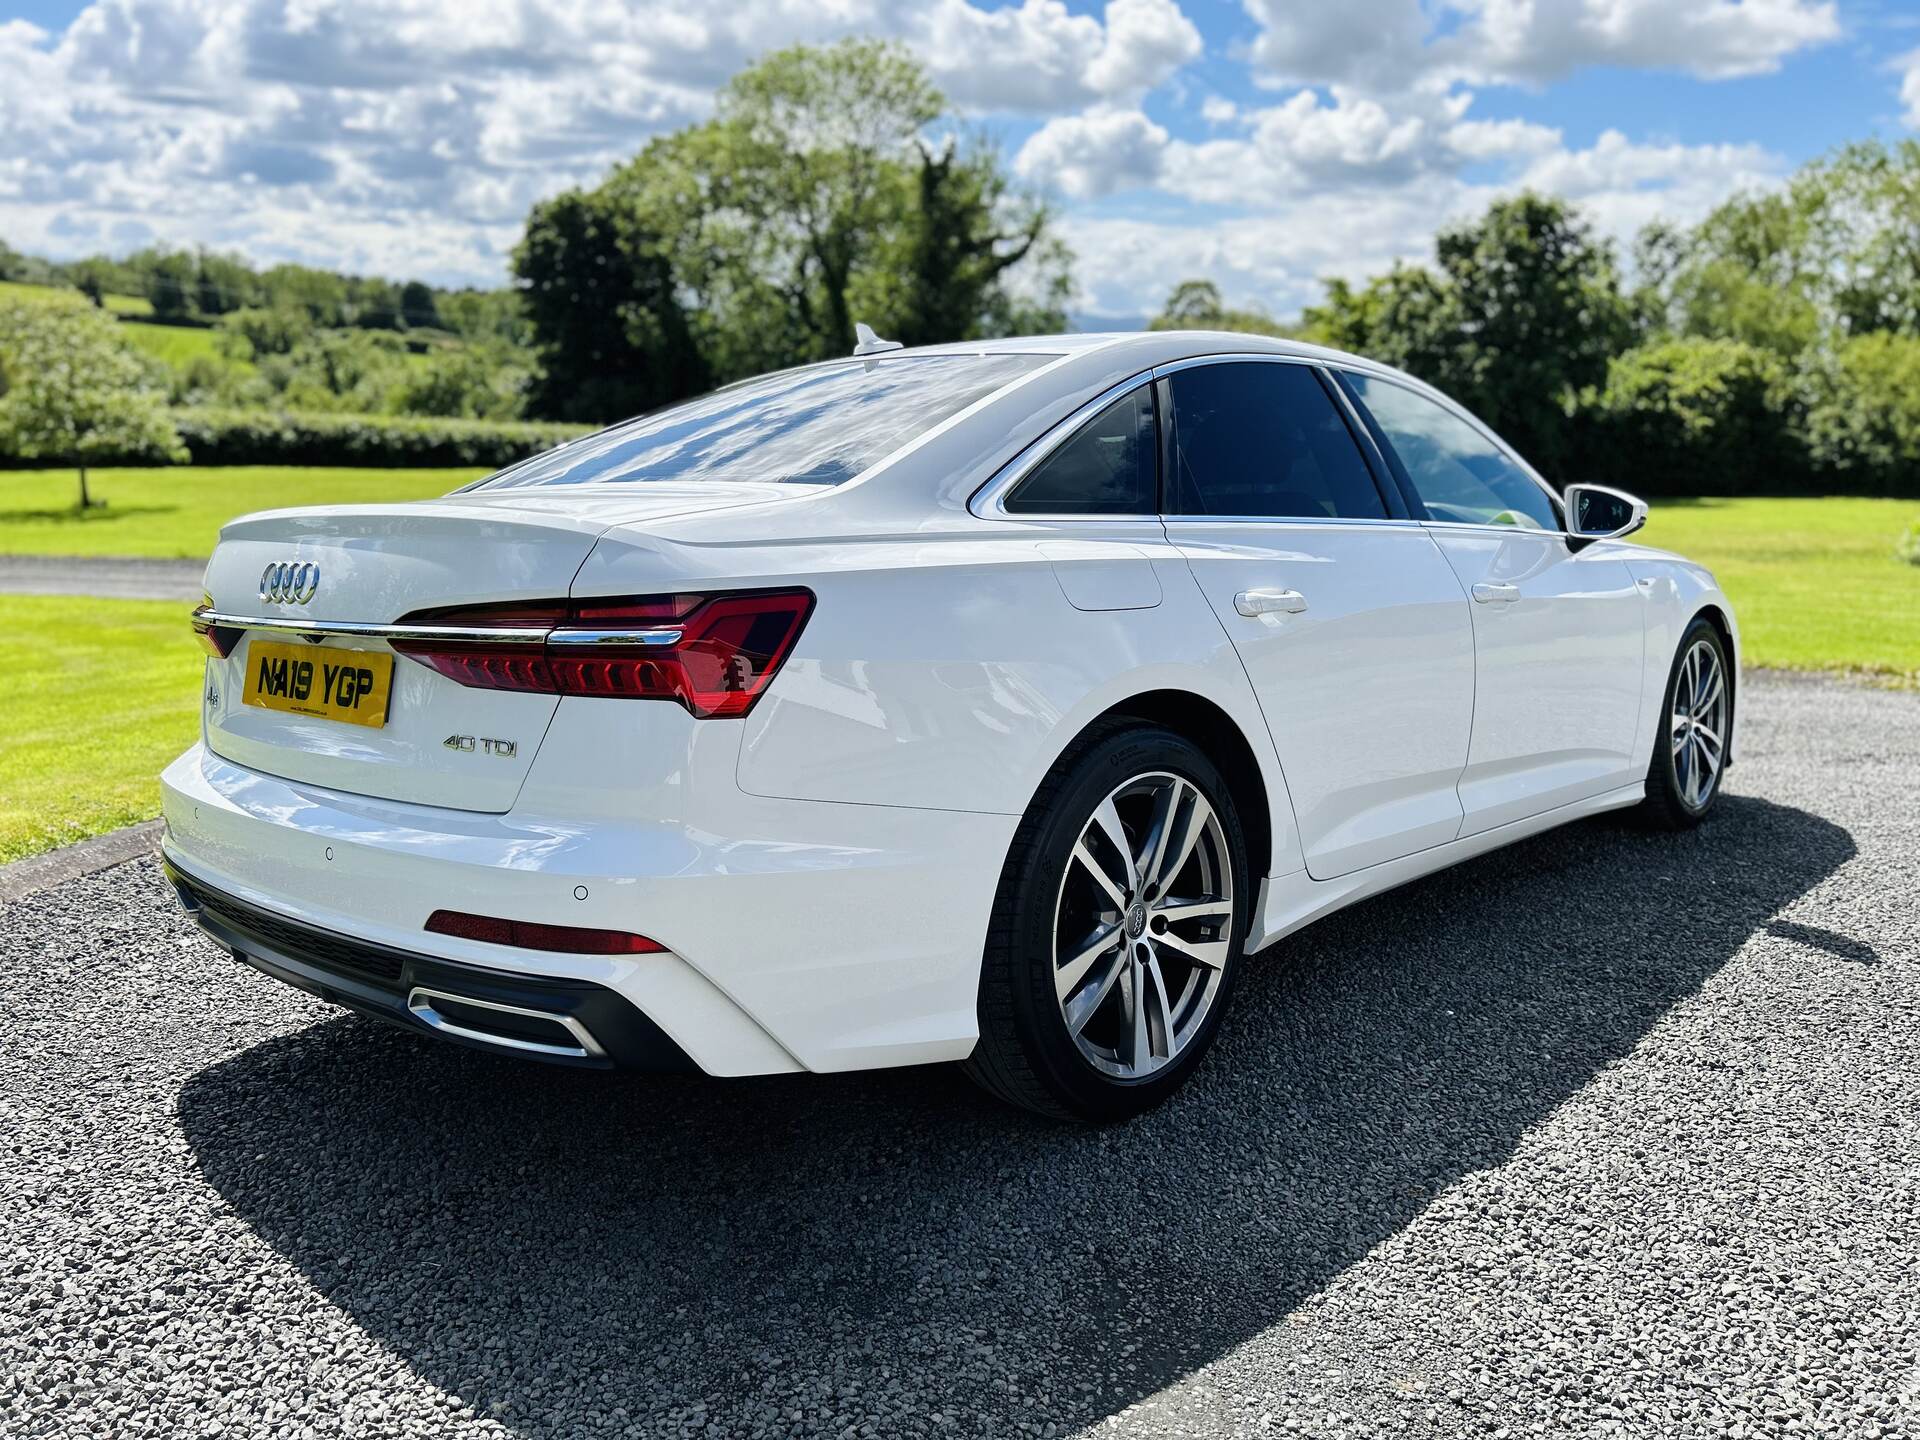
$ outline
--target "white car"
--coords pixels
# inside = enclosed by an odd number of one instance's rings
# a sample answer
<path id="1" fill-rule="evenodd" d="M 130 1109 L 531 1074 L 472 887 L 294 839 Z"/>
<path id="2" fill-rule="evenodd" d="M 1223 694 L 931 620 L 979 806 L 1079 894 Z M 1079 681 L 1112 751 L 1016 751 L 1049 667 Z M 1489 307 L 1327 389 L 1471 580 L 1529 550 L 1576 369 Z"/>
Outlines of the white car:
<path id="1" fill-rule="evenodd" d="M 958 1061 L 1003 1098 L 1053 1115 L 1106 1120 L 1150 1106 L 1186 1079 L 1211 1043 L 1243 959 L 1333 909 L 1547 828 L 1630 805 L 1666 826 L 1692 825 L 1711 807 L 1732 752 L 1738 633 L 1727 600 L 1700 565 L 1627 542 L 1645 505 L 1591 486 L 1556 494 L 1488 429 L 1431 387 L 1358 357 L 1250 335 L 1168 333 L 1023 339 L 869 353 L 758 378 L 578 440 L 432 502 L 275 510 L 225 526 L 193 624 L 207 646 L 203 739 L 164 772 L 166 866 L 198 922 L 249 964 L 313 994 L 431 1035 L 576 1065 L 696 1069 L 716 1077 Z"/>

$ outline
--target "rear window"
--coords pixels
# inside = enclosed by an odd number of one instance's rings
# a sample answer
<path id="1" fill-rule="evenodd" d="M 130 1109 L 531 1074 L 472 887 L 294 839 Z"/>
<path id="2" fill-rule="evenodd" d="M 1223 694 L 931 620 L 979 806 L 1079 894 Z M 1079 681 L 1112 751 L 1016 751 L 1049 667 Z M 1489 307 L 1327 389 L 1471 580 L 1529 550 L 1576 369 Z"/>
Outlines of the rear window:
<path id="1" fill-rule="evenodd" d="M 620 482 L 729 480 L 831 485 L 850 479 L 989 394 L 1058 357 L 1050 354 L 914 356 L 826 363 L 746 381 L 583 438 L 527 461 L 473 488 L 491 488 Z"/>

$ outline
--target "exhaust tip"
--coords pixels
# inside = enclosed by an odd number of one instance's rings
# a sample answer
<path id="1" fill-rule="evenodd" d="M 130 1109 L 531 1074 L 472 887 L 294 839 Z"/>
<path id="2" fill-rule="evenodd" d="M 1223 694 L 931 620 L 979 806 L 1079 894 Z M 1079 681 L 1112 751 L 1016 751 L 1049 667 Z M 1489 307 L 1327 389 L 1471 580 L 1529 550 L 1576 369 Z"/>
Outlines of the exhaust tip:
<path id="1" fill-rule="evenodd" d="M 414 986 L 407 996 L 407 1008 L 418 1020 L 441 1033 L 508 1050 L 577 1059 L 605 1059 L 605 1051 L 577 1017 L 502 1003 L 423 986 Z"/>

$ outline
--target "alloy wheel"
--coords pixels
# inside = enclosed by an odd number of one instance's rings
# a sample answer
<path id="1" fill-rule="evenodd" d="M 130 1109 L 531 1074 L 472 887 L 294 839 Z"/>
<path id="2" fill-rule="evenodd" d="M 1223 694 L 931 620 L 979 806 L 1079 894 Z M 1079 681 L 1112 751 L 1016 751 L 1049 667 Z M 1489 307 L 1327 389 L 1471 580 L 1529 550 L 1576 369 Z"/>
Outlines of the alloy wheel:
<path id="1" fill-rule="evenodd" d="M 1670 719 L 1670 733 L 1675 780 L 1680 797 L 1691 810 L 1702 810 L 1712 795 L 1722 768 L 1729 698 L 1720 653 L 1713 643 L 1702 637 L 1689 648 L 1676 675 Z"/>
<path id="2" fill-rule="evenodd" d="M 1151 772 L 1134 777 L 1112 790 L 1095 808 L 1074 844 L 1056 901 L 1053 970 L 1059 1012 L 1080 1054 L 1101 1073 L 1126 1081 L 1144 1079 L 1174 1060 L 1198 1033 L 1219 995 L 1229 958 L 1234 916 L 1233 874 L 1226 837 L 1213 806 L 1191 781 L 1169 772 Z"/>

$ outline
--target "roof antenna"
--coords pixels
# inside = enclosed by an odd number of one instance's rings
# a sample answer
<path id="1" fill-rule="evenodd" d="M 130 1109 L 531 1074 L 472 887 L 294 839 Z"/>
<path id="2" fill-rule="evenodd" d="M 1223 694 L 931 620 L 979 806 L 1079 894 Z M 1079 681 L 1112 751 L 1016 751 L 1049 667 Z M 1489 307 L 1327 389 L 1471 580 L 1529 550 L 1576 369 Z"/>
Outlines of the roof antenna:
<path id="1" fill-rule="evenodd" d="M 852 353 L 856 357 L 896 350 L 904 348 L 903 343 L 895 340 L 881 339 L 866 323 L 856 323 L 855 327 L 857 343 Z"/>

